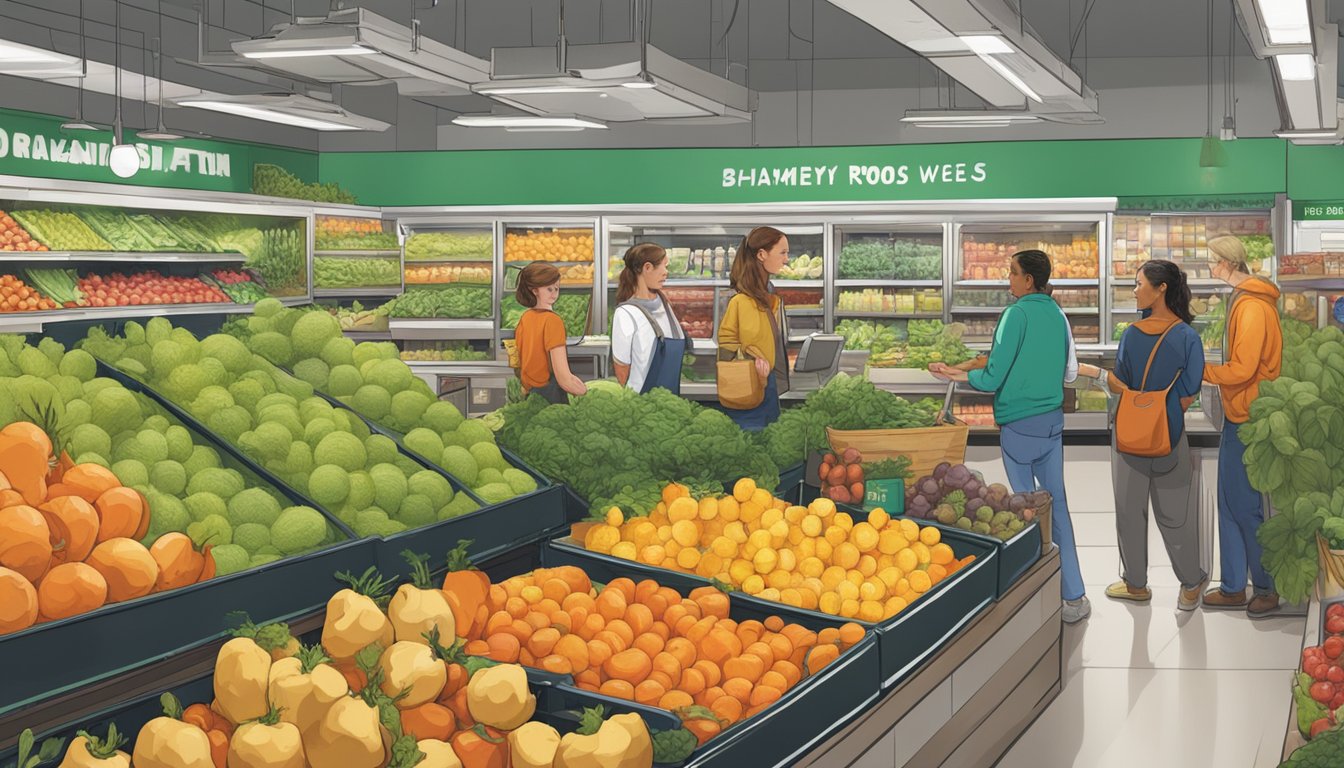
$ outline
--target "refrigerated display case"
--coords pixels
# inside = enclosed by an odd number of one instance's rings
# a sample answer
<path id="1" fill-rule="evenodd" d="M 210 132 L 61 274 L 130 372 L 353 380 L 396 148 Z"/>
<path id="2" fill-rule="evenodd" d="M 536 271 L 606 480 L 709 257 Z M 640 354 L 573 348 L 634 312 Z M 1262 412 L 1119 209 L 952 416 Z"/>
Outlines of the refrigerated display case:
<path id="1" fill-rule="evenodd" d="M 1344 221 L 1294 221 L 1290 252 L 1280 259 L 1277 279 L 1283 294 L 1281 305 L 1284 314 L 1320 327 L 1331 325 L 1344 328 Z"/>
<path id="2" fill-rule="evenodd" d="M 594 330 L 593 315 L 598 250 L 596 246 L 597 224 L 595 220 L 579 221 L 528 223 L 507 223 L 503 225 L 503 278 L 500 284 L 500 333 L 502 338 L 511 338 L 524 309 L 514 296 L 520 271 L 533 262 L 541 261 L 555 266 L 561 273 L 560 294 L 554 309 L 564 319 L 568 337 L 575 339 L 589 335 Z"/>
<path id="3" fill-rule="evenodd" d="M 346 216 L 316 215 L 314 223 L 314 248 L 313 269 L 315 298 L 357 298 L 372 299 L 394 296 L 402 291 L 403 282 L 400 245 L 390 223 L 377 218 L 358 218 Z"/>

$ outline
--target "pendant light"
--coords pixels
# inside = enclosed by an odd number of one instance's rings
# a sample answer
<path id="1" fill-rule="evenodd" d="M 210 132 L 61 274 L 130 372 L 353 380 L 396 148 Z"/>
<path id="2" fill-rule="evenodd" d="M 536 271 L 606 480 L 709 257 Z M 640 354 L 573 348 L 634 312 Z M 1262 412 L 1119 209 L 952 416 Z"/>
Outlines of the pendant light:
<path id="1" fill-rule="evenodd" d="M 85 48 L 84 25 L 84 7 L 83 0 L 79 1 L 79 30 L 81 71 L 78 82 L 78 90 L 77 111 L 74 120 L 63 123 L 60 128 L 64 131 L 91 131 L 98 129 L 83 120 L 84 82 L 87 75 L 88 63 Z"/>
<path id="2" fill-rule="evenodd" d="M 135 146 L 123 143 L 122 104 L 121 92 L 120 41 L 120 0 L 115 0 L 115 46 L 114 63 L 115 85 L 114 89 L 115 111 L 113 130 L 114 145 L 109 153 L 109 166 L 113 173 L 120 178 L 131 178 L 140 169 L 139 153 Z"/>
<path id="3" fill-rule="evenodd" d="M 1208 0 L 1207 9 L 1207 71 L 1206 134 L 1202 141 L 1199 162 L 1201 168 L 1212 168 L 1221 167 L 1226 164 L 1226 156 L 1220 140 L 1213 132 L 1212 106 L 1213 92 L 1213 0 Z"/>
<path id="4" fill-rule="evenodd" d="M 163 110 L 163 92 L 161 46 L 161 37 L 155 40 L 156 48 L 154 56 L 156 68 L 156 77 L 158 84 L 158 94 L 157 103 L 158 123 L 156 129 L 146 129 L 138 132 L 137 136 L 141 139 L 163 141 L 174 141 L 184 138 L 183 135 L 168 131 L 164 125 Z M 161 31 L 161 14 L 160 16 L 160 35 Z"/>

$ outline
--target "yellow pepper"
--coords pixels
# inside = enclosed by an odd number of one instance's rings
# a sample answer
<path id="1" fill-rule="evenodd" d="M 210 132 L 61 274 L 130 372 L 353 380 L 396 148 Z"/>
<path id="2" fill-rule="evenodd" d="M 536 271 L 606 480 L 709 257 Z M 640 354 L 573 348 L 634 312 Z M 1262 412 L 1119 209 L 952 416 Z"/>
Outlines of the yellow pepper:
<path id="1" fill-rule="evenodd" d="M 468 684 L 467 702 L 470 714 L 476 722 L 505 731 L 512 731 L 531 719 L 536 707 L 536 698 L 530 691 L 524 667 L 514 664 L 503 664 L 483 669 L 473 674 Z"/>
<path id="2" fill-rule="evenodd" d="M 413 567 L 413 582 L 401 586 L 390 601 L 387 613 L 394 630 L 395 640 L 429 645 L 425 635 L 434 629 L 438 629 L 440 637 L 448 641 L 449 646 L 456 635 L 456 621 L 447 597 L 441 589 L 434 588 L 427 564 L 428 557 L 405 551 L 403 555 Z"/>
<path id="3" fill-rule="evenodd" d="M 447 684 L 447 669 L 444 661 L 435 657 L 429 646 L 409 641 L 401 641 L 393 644 L 383 653 L 379 662 L 383 675 L 381 690 L 388 696 L 396 699 L 396 706 L 401 709 L 409 709 L 435 700 Z"/>
<path id="4" fill-rule="evenodd" d="M 280 709 L 280 720 L 296 725 L 302 734 L 306 734 L 318 725 L 331 705 L 349 693 L 348 682 L 342 674 L 327 663 L 328 660 L 320 647 L 301 648 L 297 656 L 276 661 L 271 667 L 268 687 L 271 704 Z"/>
<path id="5" fill-rule="evenodd" d="M 596 734 L 584 735 L 576 733 L 567 734 L 562 738 L 552 768 L 650 768 L 653 763 L 653 752 L 652 741 L 644 721 L 635 713 L 617 715 L 603 722 Z"/>
<path id="6" fill-rule="evenodd" d="M 227 642 L 219 651 L 214 672 L 214 690 L 220 713 L 234 725 L 264 717 L 270 709 L 268 698 L 268 685 L 273 657 L 251 638 L 239 637 Z"/>
<path id="7" fill-rule="evenodd" d="M 552 768 L 561 740 L 559 733 L 550 725 L 535 721 L 529 721 L 508 734 L 512 768 Z"/>
<path id="8" fill-rule="evenodd" d="M 304 745 L 299 729 L 294 724 L 281 721 L 278 710 L 272 710 L 260 720 L 249 722 L 237 728 L 230 740 L 227 763 L 230 768 L 306 768 Z"/>

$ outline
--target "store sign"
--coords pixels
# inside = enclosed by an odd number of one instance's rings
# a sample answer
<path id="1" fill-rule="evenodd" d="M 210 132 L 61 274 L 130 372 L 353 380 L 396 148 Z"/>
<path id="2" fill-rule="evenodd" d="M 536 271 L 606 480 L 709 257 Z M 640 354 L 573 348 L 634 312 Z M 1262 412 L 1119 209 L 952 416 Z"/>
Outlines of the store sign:
<path id="1" fill-rule="evenodd" d="M 1285 190 L 1285 143 L 1277 139 L 1247 139 L 1225 145 L 1229 160 L 1224 168 L 1199 167 L 1200 139 L 1158 139 L 1150 140 L 1050 141 L 838 147 L 655 149 L 601 149 L 327 153 L 321 156 L 321 180 L 349 188 L 362 204 L 392 206 L 592 205 L 615 204 L 728 204 L 838 202 L 873 203 L 936 200 L 1167 196 L 1272 196 Z"/>
<path id="2" fill-rule="evenodd" d="M 1344 200 L 1337 200 L 1333 201 L 1293 201 L 1293 217 L 1295 221 L 1323 221 L 1344 220 Z"/>
<path id="3" fill-rule="evenodd" d="M 316 179 L 318 162 L 316 153 L 272 147 L 220 141 L 180 140 L 171 142 L 129 141 L 137 149 L 140 159 L 139 172 L 127 179 L 117 178 L 109 168 L 108 159 L 115 140 L 109 131 L 61 131 L 62 119 L 16 111 L 0 110 L 0 174 L 19 176 L 228 192 L 250 192 L 253 164 L 264 163 L 280 166 L 304 180 Z"/>

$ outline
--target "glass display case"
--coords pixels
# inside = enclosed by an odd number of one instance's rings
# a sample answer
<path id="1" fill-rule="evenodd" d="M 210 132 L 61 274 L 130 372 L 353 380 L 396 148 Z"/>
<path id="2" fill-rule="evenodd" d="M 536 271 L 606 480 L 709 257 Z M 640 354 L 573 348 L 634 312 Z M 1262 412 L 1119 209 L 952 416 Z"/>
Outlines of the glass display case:
<path id="1" fill-rule="evenodd" d="M 424 325 L 424 321 L 451 320 L 490 320 L 494 312 L 492 289 L 494 282 L 494 230 L 491 224 L 452 224 L 432 223 L 406 226 L 403 265 L 404 291 L 387 306 L 394 328 Z M 490 329 L 482 325 L 477 332 L 488 335 Z"/>
<path id="2" fill-rule="evenodd" d="M 942 338 L 945 313 L 944 276 L 946 224 L 934 223 L 858 223 L 838 225 L 834 228 L 835 276 L 831 311 L 835 332 L 846 337 L 846 349 L 869 351 L 868 367 L 879 368 L 919 367 L 924 357 L 917 349 L 927 341 L 931 352 L 933 342 Z"/>
<path id="3" fill-rule="evenodd" d="M 502 336 L 510 338 L 525 310 L 516 300 L 517 281 L 522 269 L 534 262 L 544 262 L 556 267 L 561 276 L 560 284 L 561 294 L 553 309 L 564 319 L 568 338 L 578 338 L 590 334 L 594 327 L 592 312 L 597 265 L 596 228 L 593 222 L 535 224 L 509 223 L 504 225 L 503 254 L 504 277 L 500 284 L 500 327 Z"/>
<path id="4" fill-rule="evenodd" d="M 400 244 L 390 222 L 375 218 L 317 215 L 314 221 L 314 255 L 313 266 L 314 296 L 320 298 L 370 298 L 395 295 L 401 291 L 403 283 Z"/>

